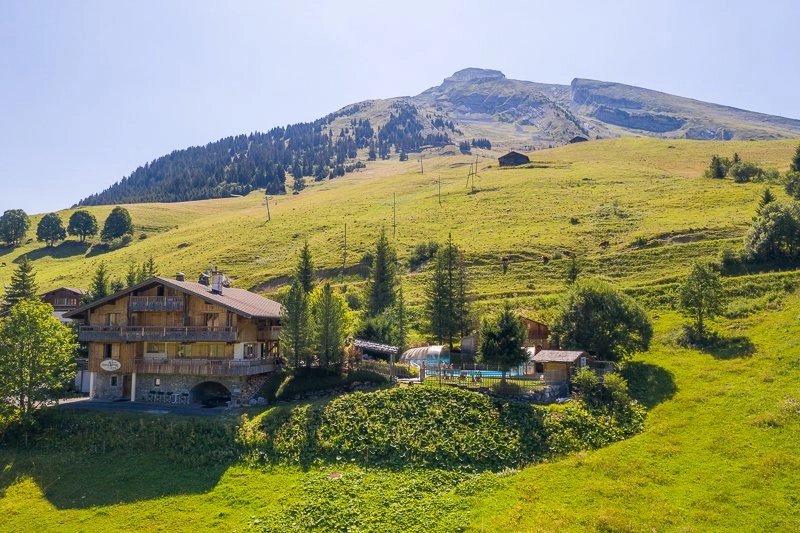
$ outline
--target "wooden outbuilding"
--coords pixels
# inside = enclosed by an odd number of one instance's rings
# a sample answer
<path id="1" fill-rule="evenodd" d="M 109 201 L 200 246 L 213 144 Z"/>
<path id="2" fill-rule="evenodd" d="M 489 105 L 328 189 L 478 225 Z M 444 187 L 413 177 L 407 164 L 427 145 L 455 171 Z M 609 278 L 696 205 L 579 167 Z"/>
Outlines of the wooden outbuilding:
<path id="1" fill-rule="evenodd" d="M 576 136 L 571 139 L 567 142 L 570 144 L 578 143 L 582 142 L 586 142 L 589 140 L 585 137 L 581 136 Z"/>
<path id="2" fill-rule="evenodd" d="M 530 356 L 530 361 L 534 363 L 535 367 L 535 373 L 544 375 L 544 380 L 551 383 L 569 381 L 570 377 L 580 368 L 588 367 L 592 358 L 588 352 L 579 350 L 544 350 L 538 351 L 534 348 L 528 348 L 528 352 Z"/>
<path id="3" fill-rule="evenodd" d="M 529 157 L 523 154 L 519 153 L 515 151 L 511 151 L 506 154 L 498 158 L 500 168 L 501 167 L 508 167 L 522 165 L 530 162 Z"/>

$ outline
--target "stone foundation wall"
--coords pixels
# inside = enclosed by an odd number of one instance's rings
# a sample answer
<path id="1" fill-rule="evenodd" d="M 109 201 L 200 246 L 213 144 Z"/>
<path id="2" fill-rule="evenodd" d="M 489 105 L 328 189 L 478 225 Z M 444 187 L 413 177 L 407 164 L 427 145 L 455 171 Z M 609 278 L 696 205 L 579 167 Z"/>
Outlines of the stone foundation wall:
<path id="1" fill-rule="evenodd" d="M 265 376 L 250 376 L 246 377 L 232 376 L 197 376 L 146 374 L 137 374 L 136 382 L 136 401 L 145 401 L 150 390 L 177 393 L 189 392 L 198 384 L 206 382 L 215 382 L 224 386 L 230 391 L 232 399 L 238 399 L 243 402 L 248 402 L 256 393 L 265 380 Z M 160 386 L 155 385 L 156 379 L 160 379 Z"/>
<path id="2" fill-rule="evenodd" d="M 105 372 L 96 372 L 94 381 L 95 393 L 95 398 L 106 400 L 114 400 L 123 398 L 123 374 L 110 374 Z M 117 386 L 112 386 L 111 384 L 113 375 L 117 376 Z"/>

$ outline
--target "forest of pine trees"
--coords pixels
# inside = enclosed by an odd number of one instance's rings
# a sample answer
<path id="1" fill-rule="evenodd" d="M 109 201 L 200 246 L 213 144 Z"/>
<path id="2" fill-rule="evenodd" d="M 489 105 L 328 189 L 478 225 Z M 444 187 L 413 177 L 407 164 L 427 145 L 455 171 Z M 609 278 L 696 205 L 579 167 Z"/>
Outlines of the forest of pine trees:
<path id="1" fill-rule="evenodd" d="M 451 142 L 446 130 L 456 131 L 453 123 L 437 117 L 430 123 L 437 132 L 422 134 L 425 128 L 415 106 L 404 103 L 396 103 L 387 123 L 375 131 L 368 119 L 350 119 L 349 126 L 334 132 L 329 126 L 334 119 L 354 113 L 350 108 L 309 123 L 300 123 L 272 129 L 265 133 L 260 132 L 224 138 L 208 144 L 175 151 L 146 164 L 107 189 L 82 200 L 79 205 L 97 205 L 148 202 L 175 202 L 242 195 L 262 187 L 269 194 L 286 194 L 286 175 L 290 175 L 297 181 L 308 176 L 317 181 L 341 176 L 364 166 L 362 162 L 356 161 L 358 149 L 369 149 L 368 160 L 388 159 L 393 151 L 398 154 L 420 151 L 423 146 L 443 146 Z"/>

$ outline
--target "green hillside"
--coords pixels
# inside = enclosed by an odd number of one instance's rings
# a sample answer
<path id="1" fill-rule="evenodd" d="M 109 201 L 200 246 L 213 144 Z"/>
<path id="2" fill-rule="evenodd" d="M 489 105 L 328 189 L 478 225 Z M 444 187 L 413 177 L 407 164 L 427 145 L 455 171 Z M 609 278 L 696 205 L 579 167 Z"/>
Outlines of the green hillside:
<path id="1" fill-rule="evenodd" d="M 531 313 L 546 314 L 554 296 L 562 290 L 568 252 L 578 254 L 585 274 L 607 277 L 646 305 L 655 325 L 652 349 L 635 357 L 625 370 L 633 395 L 650 409 L 643 433 L 604 448 L 501 473 L 367 467 L 360 463 L 253 467 L 232 460 L 199 467 L 158 454 L 120 453 L 95 443 L 95 448 L 60 450 L 55 446 L 28 450 L 0 448 L 0 529 L 13 531 L 210 530 L 239 531 L 347 531 L 587 531 L 792 531 L 800 529 L 800 461 L 800 299 L 797 270 L 746 270 L 723 279 L 731 299 L 725 314 L 712 324 L 723 340 L 715 348 L 703 351 L 677 347 L 675 340 L 683 320 L 672 308 L 672 292 L 695 258 L 716 258 L 723 247 L 739 246 L 765 184 L 702 178 L 711 154 L 738 155 L 763 167 L 785 171 L 798 141 L 712 142 L 620 138 L 533 152 L 531 166 L 499 170 L 493 152 L 480 154 L 478 192 L 470 195 L 465 187 L 469 156 L 439 154 L 425 158 L 423 176 L 416 161 L 384 161 L 340 179 L 318 183 L 298 195 L 271 197 L 269 224 L 261 193 L 239 198 L 171 204 L 129 205 L 137 230 L 131 245 L 102 255 L 70 242 L 48 251 L 40 242 L 0 251 L 0 277 L 8 281 L 16 259 L 26 253 L 34 259 L 42 290 L 62 285 L 87 287 L 92 270 L 102 259 L 121 277 L 130 262 L 154 257 L 164 275 L 180 270 L 192 276 L 213 264 L 227 271 L 238 287 L 258 287 L 267 294 L 281 290 L 303 240 L 308 239 L 323 273 L 354 290 L 362 282 L 356 266 L 383 224 L 391 233 L 394 194 L 397 202 L 397 248 L 406 259 L 417 242 L 446 239 L 448 232 L 465 251 L 479 313 L 506 297 Z M 404 286 L 412 304 L 419 307 L 426 268 L 404 274 Z M 343 229 L 347 222 L 347 267 L 341 279 Z M 500 257 L 510 257 L 509 271 L 503 275 Z M 111 208 L 92 207 L 101 221 Z M 155 447 L 143 429 L 138 439 Z M 781 186 L 772 185 L 773 193 L 784 199 Z M 438 179 L 442 182 L 442 206 L 438 201 Z"/>
<path id="2" fill-rule="evenodd" d="M 722 246 L 739 244 L 764 184 L 703 179 L 702 174 L 712 154 L 731 155 L 735 153 L 766 168 L 786 170 L 797 140 L 727 143 L 642 139 L 620 139 L 583 143 L 531 153 L 532 164 L 523 168 L 498 169 L 495 153 L 483 152 L 479 157 L 478 193 L 467 195 L 466 180 L 470 156 L 432 155 L 425 157 L 423 175 L 417 161 L 378 161 L 365 170 L 339 179 L 315 183 L 299 195 L 271 196 L 269 224 L 262 192 L 245 197 L 170 204 L 136 204 L 128 206 L 137 229 L 132 244 L 105 254 L 71 240 L 50 250 L 35 240 L 35 216 L 27 244 L 17 249 L 0 248 L 0 279 L 7 281 L 19 256 L 26 254 L 33 258 L 42 290 L 62 285 L 87 287 L 91 272 L 103 260 L 116 275 L 123 276 L 130 262 L 153 256 L 165 276 L 181 270 L 191 277 L 213 264 L 226 271 L 238 287 L 275 290 L 292 270 L 298 248 L 308 238 L 318 267 L 337 280 L 342 266 L 344 227 L 347 223 L 347 275 L 357 265 L 383 225 L 392 235 L 393 199 L 396 194 L 396 244 L 401 258 L 406 258 L 417 243 L 433 239 L 444 241 L 448 234 L 466 251 L 475 297 L 484 301 L 512 295 L 522 298 L 560 290 L 567 252 L 577 254 L 588 274 L 602 274 L 627 287 L 654 287 L 678 280 L 694 257 L 715 255 Z M 405 280 L 412 302 L 419 301 L 422 273 L 407 273 Z M 90 207 L 102 223 L 111 207 Z M 503 276 L 500 259 L 506 255 L 511 261 L 508 272 Z M 437 183 L 441 179 L 442 202 L 439 206 Z M 773 191 L 781 197 L 781 186 L 773 186 Z M 62 211 L 65 223 L 71 211 Z"/>

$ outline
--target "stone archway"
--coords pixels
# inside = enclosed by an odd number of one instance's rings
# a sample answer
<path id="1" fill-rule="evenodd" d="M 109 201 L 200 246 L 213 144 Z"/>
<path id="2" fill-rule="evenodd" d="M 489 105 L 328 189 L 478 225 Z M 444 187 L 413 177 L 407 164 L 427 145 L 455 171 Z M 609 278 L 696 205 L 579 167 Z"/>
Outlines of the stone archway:
<path id="1" fill-rule="evenodd" d="M 199 403 L 208 406 L 214 406 L 225 405 L 231 398 L 231 394 L 230 390 L 219 382 L 211 381 L 206 381 L 198 384 L 193 387 L 190 392 L 190 403 Z"/>

